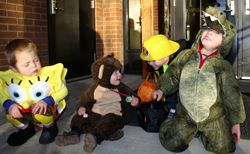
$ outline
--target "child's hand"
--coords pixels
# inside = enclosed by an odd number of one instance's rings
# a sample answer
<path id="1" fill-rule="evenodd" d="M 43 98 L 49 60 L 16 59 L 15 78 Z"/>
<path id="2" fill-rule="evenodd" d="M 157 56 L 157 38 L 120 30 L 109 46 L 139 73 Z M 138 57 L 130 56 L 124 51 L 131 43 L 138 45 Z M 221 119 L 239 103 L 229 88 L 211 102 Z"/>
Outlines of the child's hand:
<path id="1" fill-rule="evenodd" d="M 21 107 L 19 105 L 15 104 L 13 104 L 13 106 L 12 104 L 8 110 L 9 115 L 10 113 L 11 118 L 22 118 L 23 117 L 20 111 L 21 109 Z"/>
<path id="2" fill-rule="evenodd" d="M 139 102 L 139 99 L 136 97 L 132 96 L 131 106 L 138 106 Z"/>
<path id="3" fill-rule="evenodd" d="M 44 114 L 45 115 L 46 114 L 48 105 L 43 101 L 41 100 L 36 103 L 32 105 L 31 110 L 32 108 L 32 113 L 35 114 Z"/>
<path id="4" fill-rule="evenodd" d="M 163 92 L 162 91 L 158 89 L 159 90 L 154 91 L 152 94 L 152 98 L 155 100 L 160 101 L 163 95 Z"/>
<path id="5" fill-rule="evenodd" d="M 240 141 L 240 134 L 241 136 L 240 128 L 240 124 L 235 124 L 234 126 L 233 124 L 232 130 L 232 134 L 235 135 L 235 143 L 237 143 L 237 145 Z"/>
<path id="6" fill-rule="evenodd" d="M 86 108 L 82 107 L 80 107 L 77 112 L 79 116 L 83 116 L 86 112 Z"/>

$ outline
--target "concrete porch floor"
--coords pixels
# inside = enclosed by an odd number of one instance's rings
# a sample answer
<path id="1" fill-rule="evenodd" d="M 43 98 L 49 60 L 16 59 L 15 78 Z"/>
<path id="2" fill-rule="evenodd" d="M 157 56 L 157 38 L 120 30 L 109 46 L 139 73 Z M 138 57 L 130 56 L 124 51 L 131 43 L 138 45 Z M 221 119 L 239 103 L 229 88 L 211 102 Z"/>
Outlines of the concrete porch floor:
<path id="1" fill-rule="evenodd" d="M 172 153 L 164 149 L 160 143 L 158 137 L 158 133 L 148 133 L 144 131 L 144 130 L 137 126 L 127 125 L 124 129 L 125 136 L 117 141 L 105 141 L 100 145 L 98 145 L 94 152 L 96 154 L 151 154 L 155 153 L 160 154 L 172 154 Z M 37 132 L 35 136 L 31 138 L 28 142 L 21 146 L 17 147 L 12 147 L 7 145 L 6 141 L 8 137 L 8 135 L 17 130 L 10 125 L 6 121 L 1 107 L 0 112 L 0 152 L 3 154 L 27 154 L 31 153 L 42 154 L 80 154 L 84 153 L 83 150 L 83 134 L 81 137 L 81 141 L 79 144 L 62 147 L 60 147 L 53 143 L 46 145 L 42 145 L 38 143 L 41 131 Z M 65 111 L 61 117 L 58 121 L 58 125 L 60 133 L 64 131 L 69 131 L 69 126 L 71 118 L 75 108 L 75 106 L 79 99 L 78 97 L 83 90 L 91 83 L 92 79 L 86 79 L 68 83 L 67 85 L 69 89 L 69 95 L 67 99 L 67 107 Z M 199 139 L 196 138 L 191 141 L 189 148 L 185 151 L 181 153 L 185 154 L 211 154 L 205 150 Z M 133 89 L 136 89 L 142 80 L 141 76 L 135 75 L 125 75 L 123 81 Z M 237 145 L 236 154 L 250 154 L 250 140 L 242 139 L 239 145 Z"/>

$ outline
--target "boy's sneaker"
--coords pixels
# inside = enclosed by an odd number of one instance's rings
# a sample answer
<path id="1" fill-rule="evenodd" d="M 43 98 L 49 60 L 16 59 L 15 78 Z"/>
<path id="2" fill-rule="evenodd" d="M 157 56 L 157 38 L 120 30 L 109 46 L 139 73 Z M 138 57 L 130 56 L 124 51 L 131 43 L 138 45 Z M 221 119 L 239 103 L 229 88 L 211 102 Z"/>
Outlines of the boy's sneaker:
<path id="1" fill-rule="evenodd" d="M 48 127 L 43 127 L 43 130 L 39 139 L 39 143 L 42 144 L 47 144 L 53 142 L 54 142 L 56 135 L 57 137 L 58 131 L 57 125 L 55 122 L 52 126 L 47 128 Z"/>
<path id="2" fill-rule="evenodd" d="M 34 135 L 36 131 L 35 132 L 35 128 L 33 124 L 31 123 L 29 123 L 27 127 L 28 128 L 23 129 L 19 129 L 18 131 L 13 133 L 8 137 L 7 141 L 8 145 L 13 146 L 18 146 L 23 144 Z"/>
<path id="3" fill-rule="evenodd" d="M 109 140 L 112 141 L 117 140 L 123 137 L 124 136 L 124 132 L 120 129 L 118 130 L 109 137 Z"/>
<path id="4" fill-rule="evenodd" d="M 84 142 L 83 150 L 88 153 L 92 153 L 97 145 L 97 142 L 95 136 L 92 134 L 88 133 L 85 135 Z"/>
<path id="5" fill-rule="evenodd" d="M 63 134 L 61 135 L 56 136 L 55 141 L 55 143 L 59 146 L 64 146 L 74 144 L 76 144 L 80 142 L 80 135 L 76 132 L 70 131 L 72 132 L 63 132 Z"/>

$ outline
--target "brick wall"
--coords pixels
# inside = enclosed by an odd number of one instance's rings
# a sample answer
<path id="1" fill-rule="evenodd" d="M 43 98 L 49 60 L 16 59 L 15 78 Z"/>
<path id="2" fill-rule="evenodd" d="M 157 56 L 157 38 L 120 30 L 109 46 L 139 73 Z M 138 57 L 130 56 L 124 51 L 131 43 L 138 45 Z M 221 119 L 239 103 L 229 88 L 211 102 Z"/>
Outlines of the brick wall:
<path id="1" fill-rule="evenodd" d="M 47 8 L 47 0 L 0 0 L 0 70 L 7 70 L 7 61 L 4 56 L 3 51 L 7 43 L 12 40 L 16 38 L 25 38 L 33 40 L 37 44 L 41 61 L 43 65 L 48 64 L 48 43 Z"/>
<path id="2" fill-rule="evenodd" d="M 159 34 L 159 26 L 158 23 L 159 25 L 158 20 L 158 0 L 153 0 L 153 26 L 154 34 Z"/>
<path id="3" fill-rule="evenodd" d="M 96 32 L 100 35 L 99 39 L 97 36 L 96 44 L 97 43 L 96 47 L 97 53 L 97 57 L 113 52 L 118 59 L 123 63 L 124 57 L 123 31 L 122 0 L 96 0 L 95 3 Z"/>

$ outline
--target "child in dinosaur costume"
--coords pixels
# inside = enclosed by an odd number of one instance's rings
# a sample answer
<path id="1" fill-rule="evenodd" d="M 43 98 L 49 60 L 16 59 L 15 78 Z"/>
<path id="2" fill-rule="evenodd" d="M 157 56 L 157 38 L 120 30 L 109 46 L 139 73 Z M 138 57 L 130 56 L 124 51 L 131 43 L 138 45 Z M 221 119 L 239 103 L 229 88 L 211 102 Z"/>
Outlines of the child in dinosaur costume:
<path id="1" fill-rule="evenodd" d="M 56 141 L 57 145 L 61 146 L 78 143 L 79 141 L 80 134 L 86 133 L 84 140 L 85 143 L 83 148 L 85 152 L 93 152 L 97 144 L 99 144 L 104 140 L 115 140 L 121 138 L 123 134 L 122 128 L 128 123 L 131 117 L 131 111 L 130 106 L 134 107 L 139 105 L 139 99 L 135 95 L 131 89 L 121 82 L 122 74 L 121 75 L 122 66 L 120 62 L 111 55 L 107 56 L 99 59 L 93 63 L 92 68 L 92 77 L 94 81 L 88 89 L 84 92 L 78 105 L 77 112 L 72 119 L 71 124 L 71 132 L 64 132 L 64 134 L 57 136 Z"/>
<path id="2" fill-rule="evenodd" d="M 235 33 L 235 26 L 226 19 L 222 11 L 212 7 L 208 7 L 205 12 L 203 12 L 205 24 L 198 34 L 194 43 L 191 48 L 183 51 L 176 57 L 170 65 L 168 71 L 161 76 L 158 80 L 158 89 L 153 93 L 153 97 L 158 100 L 162 98 L 163 93 L 167 95 L 172 93 L 179 89 L 180 103 L 177 104 L 176 109 L 176 113 L 173 119 L 168 119 L 163 122 L 160 129 L 159 134 L 161 144 L 168 150 L 174 152 L 181 152 L 187 149 L 189 143 L 199 131 L 201 135 L 201 140 L 206 150 L 216 153 L 229 153 L 235 151 L 235 143 L 239 143 L 240 137 L 240 123 L 244 122 L 245 118 L 245 113 L 240 90 L 231 65 L 224 58 L 229 52 Z"/>

